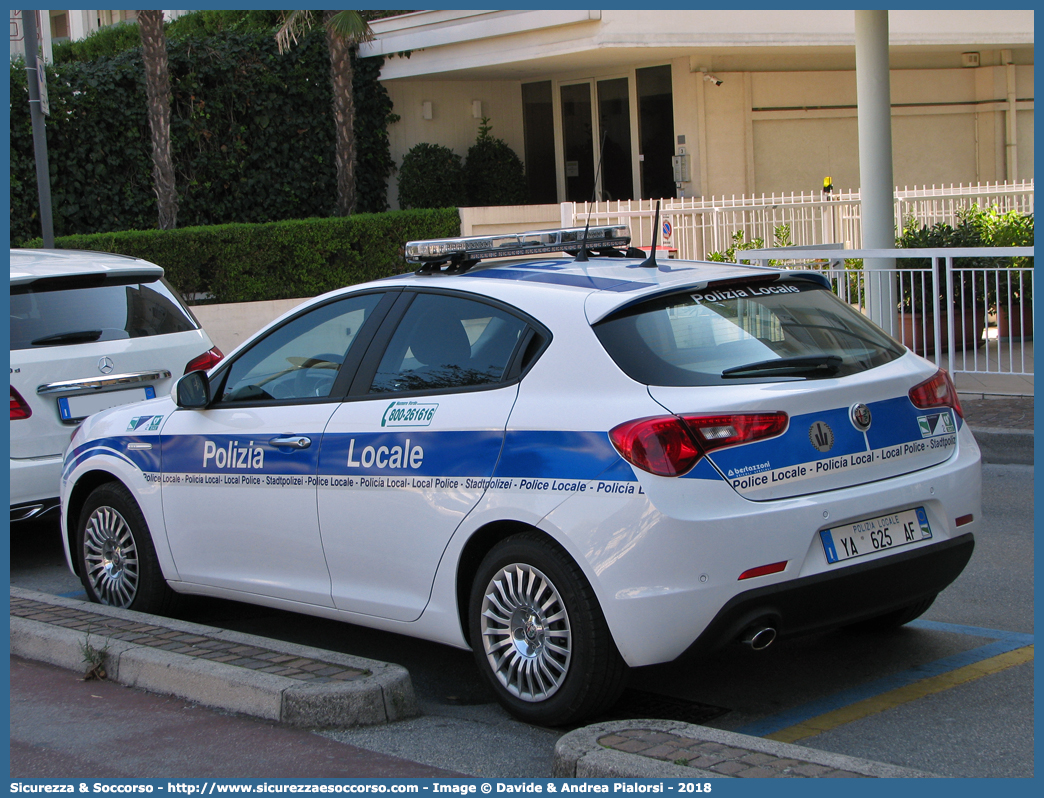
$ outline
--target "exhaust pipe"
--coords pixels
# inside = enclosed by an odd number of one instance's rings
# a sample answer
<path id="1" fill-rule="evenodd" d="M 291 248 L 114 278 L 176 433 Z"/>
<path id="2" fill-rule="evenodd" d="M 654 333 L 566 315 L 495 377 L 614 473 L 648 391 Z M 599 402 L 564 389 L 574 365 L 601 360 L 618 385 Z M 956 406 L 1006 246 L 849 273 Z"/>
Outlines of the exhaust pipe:
<path id="1" fill-rule="evenodd" d="M 759 651 L 766 649 L 774 642 L 777 636 L 777 631 L 773 626 L 753 625 L 742 635 L 741 640 L 744 644 L 749 646 L 752 650 Z"/>

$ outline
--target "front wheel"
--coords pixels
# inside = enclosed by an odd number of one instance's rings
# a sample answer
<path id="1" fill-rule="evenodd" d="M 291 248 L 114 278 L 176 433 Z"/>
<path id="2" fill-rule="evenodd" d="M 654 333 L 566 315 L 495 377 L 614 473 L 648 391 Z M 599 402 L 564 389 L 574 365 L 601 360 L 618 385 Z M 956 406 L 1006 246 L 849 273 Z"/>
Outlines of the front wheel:
<path id="1" fill-rule="evenodd" d="M 627 668 L 617 650 L 594 594 L 578 566 L 556 544 L 536 533 L 524 533 L 502 540 L 485 557 L 473 583 L 469 608 L 471 639 L 477 663 L 504 707 L 521 720 L 542 725 L 561 725 L 574 722 L 608 707 L 617 699 L 626 682 Z"/>
<path id="2" fill-rule="evenodd" d="M 96 488 L 90 495 L 81 512 L 77 529 L 77 548 L 81 581 L 91 601 L 116 607 L 164 615 L 173 609 L 176 596 L 164 580 L 145 519 L 139 507 L 127 489 L 120 483 L 107 483 Z"/>

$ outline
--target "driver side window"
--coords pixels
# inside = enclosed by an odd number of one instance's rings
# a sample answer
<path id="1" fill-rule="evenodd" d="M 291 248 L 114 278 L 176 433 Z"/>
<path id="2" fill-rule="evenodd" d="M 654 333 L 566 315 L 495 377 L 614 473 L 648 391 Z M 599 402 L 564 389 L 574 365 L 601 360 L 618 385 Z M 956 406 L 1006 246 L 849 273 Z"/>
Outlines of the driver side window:
<path id="1" fill-rule="evenodd" d="M 350 297 L 318 307 L 290 321 L 272 332 L 238 357 L 229 370 L 217 404 L 222 405 L 239 402 L 306 400 L 329 396 L 339 369 L 354 338 L 383 295 L 374 293 Z"/>

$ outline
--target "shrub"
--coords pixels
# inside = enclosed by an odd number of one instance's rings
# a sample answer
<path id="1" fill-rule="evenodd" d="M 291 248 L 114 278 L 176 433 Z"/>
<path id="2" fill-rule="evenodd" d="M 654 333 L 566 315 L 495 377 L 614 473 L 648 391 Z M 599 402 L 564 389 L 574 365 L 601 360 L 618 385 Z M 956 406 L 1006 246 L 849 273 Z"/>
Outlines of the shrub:
<path id="1" fill-rule="evenodd" d="M 1033 241 L 1033 217 L 1020 214 L 1014 211 L 1002 213 L 995 207 L 984 209 L 975 205 L 958 213 L 958 223 L 955 227 L 942 222 L 929 226 L 908 222 L 895 242 L 898 248 L 937 248 L 1007 246 L 1031 246 Z M 953 268 L 963 270 L 957 274 L 949 291 L 946 290 L 945 260 L 937 261 L 938 282 L 942 307 L 950 305 L 969 307 L 978 302 L 994 302 L 995 283 L 985 278 L 985 271 L 999 268 L 1006 264 L 1005 259 L 986 257 L 954 258 Z M 919 311 L 932 301 L 918 279 L 913 281 L 913 286 L 904 287 L 902 305 L 905 310 Z M 906 259 L 901 268 L 931 270 L 931 261 L 927 259 Z M 1006 261 L 1013 268 L 1032 268 L 1032 259 L 1015 258 Z M 1007 280 L 1007 274 L 1002 274 L 1001 281 Z"/>
<path id="2" fill-rule="evenodd" d="M 522 162 L 506 142 L 490 135 L 491 127 L 488 117 L 483 117 L 476 143 L 469 148 L 464 167 L 464 177 L 468 204 L 475 206 L 487 206 L 525 204 L 528 198 L 528 191 Z"/>
<path id="3" fill-rule="evenodd" d="M 208 300 L 220 303 L 308 297 L 341 287 L 409 271 L 404 258 L 404 244 L 410 240 L 459 236 L 459 215 L 452 209 L 389 212 L 320 219 L 315 218 L 260 224 L 231 224 L 168 230 L 147 230 L 62 237 L 55 240 L 58 248 L 112 252 L 139 257 L 162 266 L 169 281 L 184 295 L 207 294 Z M 39 238 L 28 245 L 40 247 Z"/>
<path id="4" fill-rule="evenodd" d="M 328 55 L 322 28 L 311 31 L 288 55 L 279 55 L 270 33 L 226 31 L 210 37 L 167 40 L 172 84 L 172 145 L 179 198 L 179 223 L 185 226 L 238 222 L 251 223 L 332 215 L 335 211 L 336 182 Z M 94 61 L 72 61 L 47 67 L 51 114 L 46 121 L 56 236 L 155 227 L 157 222 L 140 45 Z M 378 81 L 382 58 L 355 59 L 356 191 L 359 212 L 379 212 L 387 209 L 387 180 L 393 166 L 386 128 L 395 118 L 387 92 Z M 11 241 L 14 245 L 40 233 L 24 62 L 12 62 L 10 119 Z"/>
<path id="5" fill-rule="evenodd" d="M 405 156 L 399 171 L 399 202 L 401 208 L 442 208 L 466 204 L 463 169 L 460 157 L 445 146 L 422 143 L 413 147 Z"/>

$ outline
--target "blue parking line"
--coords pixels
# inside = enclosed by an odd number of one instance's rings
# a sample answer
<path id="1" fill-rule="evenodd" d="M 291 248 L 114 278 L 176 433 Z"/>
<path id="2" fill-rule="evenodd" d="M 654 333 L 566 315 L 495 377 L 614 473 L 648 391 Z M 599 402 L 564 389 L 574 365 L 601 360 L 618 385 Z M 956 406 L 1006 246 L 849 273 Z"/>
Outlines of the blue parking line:
<path id="1" fill-rule="evenodd" d="M 59 597 L 68 598 L 81 598 L 85 600 L 88 599 L 84 590 L 77 591 L 60 594 L 58 593 Z"/>
<path id="2" fill-rule="evenodd" d="M 906 670 L 779 713 L 734 730 L 742 734 L 763 737 L 827 713 L 914 683 L 1033 644 L 1033 635 L 952 624 L 918 620 L 907 625 L 915 628 L 989 638 L 994 642 Z"/>

